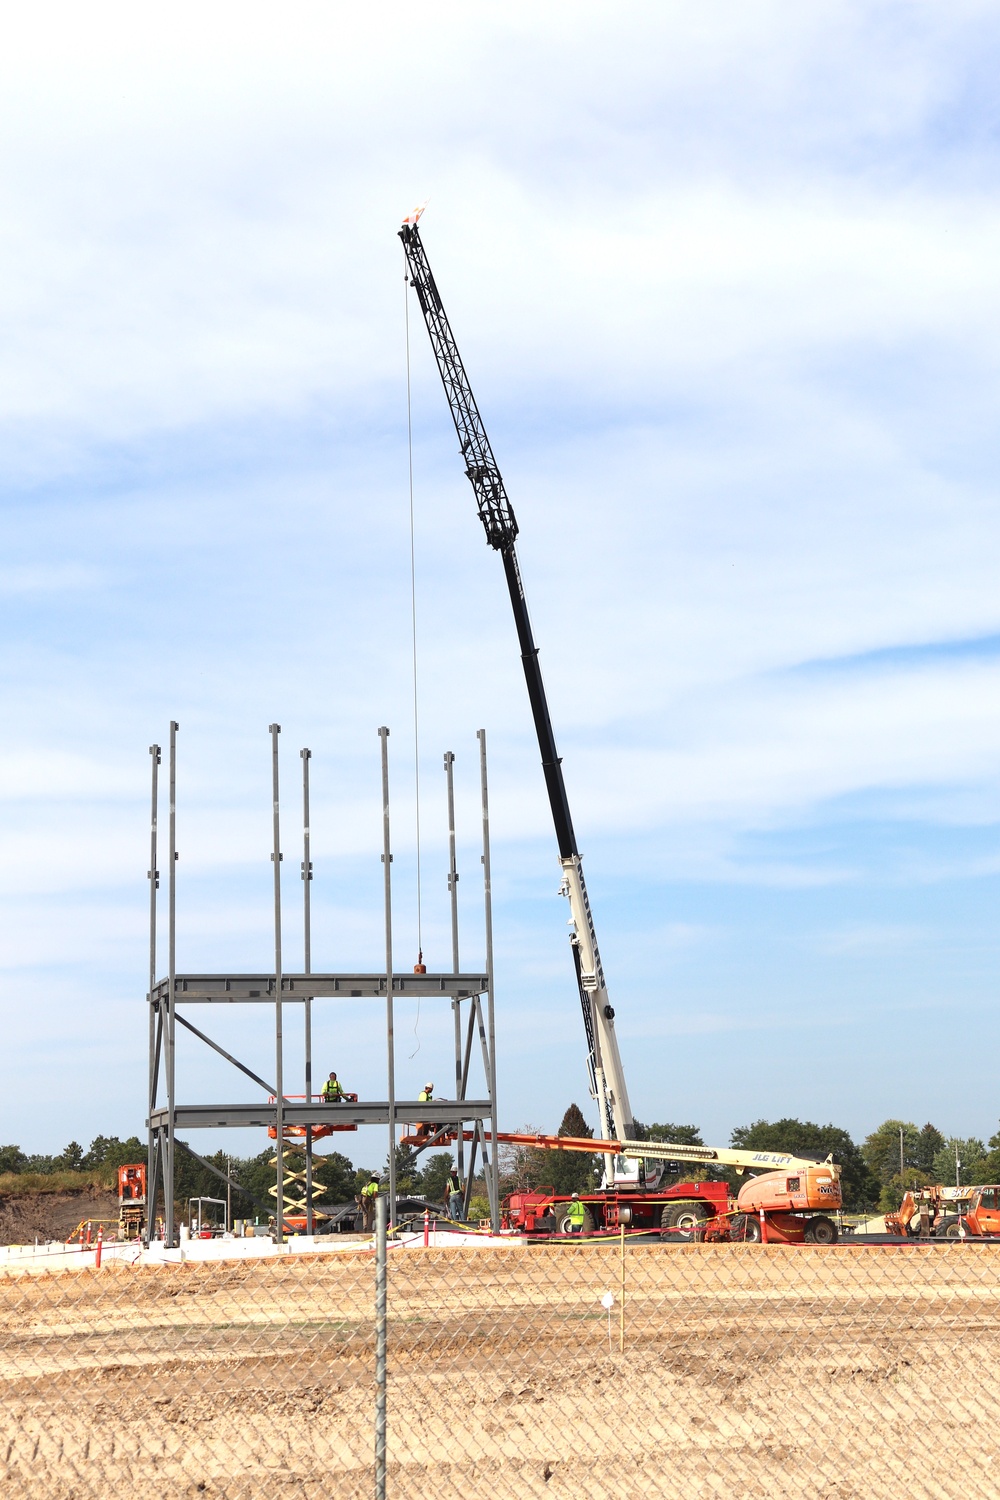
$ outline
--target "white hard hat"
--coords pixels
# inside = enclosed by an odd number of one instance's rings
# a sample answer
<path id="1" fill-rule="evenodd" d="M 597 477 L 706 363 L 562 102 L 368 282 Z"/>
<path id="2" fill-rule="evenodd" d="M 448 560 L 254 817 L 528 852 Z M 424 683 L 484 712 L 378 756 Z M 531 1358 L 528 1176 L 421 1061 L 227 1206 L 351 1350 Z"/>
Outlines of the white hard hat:
<path id="1" fill-rule="evenodd" d="M 577 1192 L 573 1192 L 571 1198 L 575 1200 L 579 1198 L 579 1194 Z"/>

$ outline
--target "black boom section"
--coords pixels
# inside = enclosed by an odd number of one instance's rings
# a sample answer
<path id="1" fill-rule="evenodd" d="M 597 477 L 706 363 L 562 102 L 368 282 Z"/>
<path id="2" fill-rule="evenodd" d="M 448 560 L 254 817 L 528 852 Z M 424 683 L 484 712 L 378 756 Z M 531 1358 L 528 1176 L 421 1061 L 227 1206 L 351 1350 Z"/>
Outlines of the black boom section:
<path id="1" fill-rule="evenodd" d="M 416 290 L 457 433 L 466 471 L 475 492 L 480 516 L 490 546 L 500 550 L 513 545 L 518 532 L 517 523 L 439 294 L 416 226 L 404 225 L 400 232 L 406 254 L 412 284 Z"/>
<path id="2" fill-rule="evenodd" d="M 402 226 L 401 234 L 412 284 L 417 293 L 477 504 L 489 545 L 501 553 L 517 631 L 524 674 L 542 762 L 544 776 L 561 859 L 579 859 L 560 758 L 557 751 L 515 547 L 518 528 L 511 505 L 415 224 Z M 573 957 L 587 1041 L 591 1089 L 597 1097 L 597 1046 L 591 997 L 584 986 L 578 944 L 573 943 Z M 614 1122 L 606 1099 L 608 1136 L 614 1136 Z"/>
<path id="3" fill-rule="evenodd" d="M 501 552 L 518 635 L 523 668 L 542 761 L 543 771 L 561 859 L 578 854 L 561 764 L 561 759 L 558 755 L 538 658 L 538 650 L 534 640 L 515 549 L 512 544 Z"/>
<path id="4" fill-rule="evenodd" d="M 521 656 L 552 815 L 561 859 L 570 858 L 578 854 L 560 760 L 557 750 L 514 544 L 518 533 L 517 523 L 416 226 L 404 225 L 400 232 L 413 285 L 417 293 L 470 480 L 476 496 L 479 513 L 490 546 L 501 552 L 519 641 Z"/>

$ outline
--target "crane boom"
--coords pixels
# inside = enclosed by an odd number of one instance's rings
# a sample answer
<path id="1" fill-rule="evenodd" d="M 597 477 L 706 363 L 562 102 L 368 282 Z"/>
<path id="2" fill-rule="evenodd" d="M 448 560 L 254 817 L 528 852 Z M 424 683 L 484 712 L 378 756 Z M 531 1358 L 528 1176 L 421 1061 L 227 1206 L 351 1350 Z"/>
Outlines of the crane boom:
<path id="1" fill-rule="evenodd" d="M 522 662 L 563 873 L 561 891 L 570 900 L 573 954 L 587 1043 L 591 1091 L 599 1106 L 602 1137 L 608 1140 L 630 1137 L 633 1121 L 595 929 L 549 711 L 515 547 L 518 525 L 415 222 L 407 221 L 399 231 L 406 257 L 410 282 L 416 291 L 459 441 L 459 445 L 489 545 L 501 554 L 517 631 Z"/>

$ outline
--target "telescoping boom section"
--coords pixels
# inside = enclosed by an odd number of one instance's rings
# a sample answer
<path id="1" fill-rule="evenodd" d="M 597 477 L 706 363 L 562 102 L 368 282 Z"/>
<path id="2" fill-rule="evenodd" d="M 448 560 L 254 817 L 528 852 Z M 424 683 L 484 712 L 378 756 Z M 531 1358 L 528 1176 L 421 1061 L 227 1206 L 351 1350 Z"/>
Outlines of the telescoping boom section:
<path id="1" fill-rule="evenodd" d="M 587 1044 L 591 1091 L 599 1106 L 602 1136 L 611 1141 L 632 1135 L 633 1121 L 597 939 L 548 706 L 515 547 L 519 528 L 419 234 L 416 212 L 400 229 L 411 283 L 416 292 L 459 441 L 460 450 L 489 545 L 501 554 L 519 641 L 522 662 L 563 873 L 561 890 L 570 902 L 573 955 Z"/>

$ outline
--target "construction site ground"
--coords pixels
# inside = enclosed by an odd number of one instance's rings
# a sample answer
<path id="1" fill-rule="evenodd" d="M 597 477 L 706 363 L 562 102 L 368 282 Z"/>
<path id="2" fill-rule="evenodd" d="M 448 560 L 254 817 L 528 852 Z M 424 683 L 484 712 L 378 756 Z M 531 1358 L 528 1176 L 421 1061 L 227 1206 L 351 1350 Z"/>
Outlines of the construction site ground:
<path id="1" fill-rule="evenodd" d="M 625 1353 L 620 1353 L 622 1260 L 614 1244 L 480 1250 L 393 1251 L 389 1265 L 389 1496 L 675 1495 L 871 1497 L 992 1495 L 1000 1461 L 1000 1246 L 786 1248 L 746 1246 L 635 1247 L 625 1258 Z M 0 1496 L 41 1495 L 70 1500 L 121 1492 L 140 1497 L 372 1496 L 374 1436 L 374 1257 L 359 1248 L 321 1256 L 0 1276 L 0 1460 Z"/>

